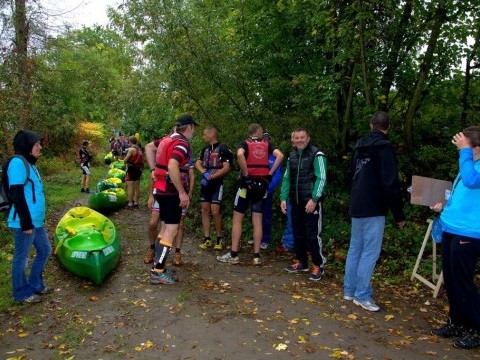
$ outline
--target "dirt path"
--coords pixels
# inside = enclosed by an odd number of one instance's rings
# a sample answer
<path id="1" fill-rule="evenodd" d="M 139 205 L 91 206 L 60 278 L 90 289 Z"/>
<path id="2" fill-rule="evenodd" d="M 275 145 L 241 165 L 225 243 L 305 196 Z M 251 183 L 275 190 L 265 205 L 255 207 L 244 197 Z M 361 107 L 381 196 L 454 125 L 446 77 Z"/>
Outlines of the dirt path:
<path id="1" fill-rule="evenodd" d="M 431 292 L 408 283 L 397 286 L 384 284 L 376 297 L 383 309 L 378 313 L 369 313 L 342 299 L 341 282 L 342 273 L 335 274 L 331 271 L 318 283 L 309 282 L 305 275 L 291 275 L 282 271 L 291 256 L 271 253 L 264 256 L 265 265 L 258 267 L 251 266 L 251 255 L 244 249 L 241 265 L 233 266 L 218 263 L 214 258 L 214 251 L 200 251 L 197 245 L 199 240 L 186 237 L 184 248 L 184 265 L 176 269 L 181 282 L 173 286 L 150 285 L 148 281 L 148 266 L 143 265 L 143 257 L 146 246 L 146 226 L 149 213 L 145 210 L 121 211 L 111 216 L 121 235 L 122 257 L 118 269 L 99 288 L 73 276 L 61 268 L 53 257 L 47 273 L 56 291 L 40 304 L 14 307 L 10 313 L 0 315 L 0 359 L 148 359 L 161 357 L 167 359 L 323 359 L 330 358 L 353 359 L 465 359 L 480 358 L 480 351 L 462 351 L 453 349 L 450 341 L 430 336 L 429 331 L 438 319 L 442 319 L 445 305 L 444 293 L 438 301 L 431 298 Z"/>

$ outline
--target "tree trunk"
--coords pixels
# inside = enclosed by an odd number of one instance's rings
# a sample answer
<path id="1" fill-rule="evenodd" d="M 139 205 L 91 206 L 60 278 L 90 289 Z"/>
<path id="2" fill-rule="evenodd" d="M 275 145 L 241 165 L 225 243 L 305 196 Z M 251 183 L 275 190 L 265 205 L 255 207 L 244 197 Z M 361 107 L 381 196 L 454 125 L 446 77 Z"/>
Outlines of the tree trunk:
<path id="1" fill-rule="evenodd" d="M 379 110 L 388 111 L 389 105 L 389 93 L 395 78 L 396 71 L 400 63 L 399 59 L 401 50 L 404 45 L 405 39 L 405 29 L 407 28 L 411 18 L 415 0 L 407 0 L 405 3 L 400 21 L 396 27 L 396 31 L 391 41 L 391 47 L 388 56 L 387 63 L 380 82 L 380 93 L 382 98 L 378 106 Z"/>
<path id="2" fill-rule="evenodd" d="M 432 66 L 433 58 L 439 36 L 441 32 L 441 29 L 447 18 L 447 13 L 445 0 L 440 0 L 439 2 L 433 18 L 433 22 L 430 36 L 425 54 L 422 62 L 420 66 L 420 70 L 417 81 L 415 90 L 411 100 L 410 101 L 405 118 L 404 127 L 404 136 L 407 147 L 410 151 L 413 147 L 413 132 L 414 124 L 413 124 L 417 108 L 421 100 L 427 78 L 430 70 Z"/>
<path id="3" fill-rule="evenodd" d="M 462 108 L 461 121 L 462 127 L 466 127 L 467 123 L 468 111 L 471 110 L 471 105 L 469 100 L 471 76 L 472 64 L 471 62 L 478 58 L 476 58 L 476 53 L 480 45 L 480 28 L 479 28 L 476 35 L 474 44 L 471 50 L 468 52 L 466 62 L 465 73 L 464 88 L 462 96 Z"/>
<path id="4" fill-rule="evenodd" d="M 19 123 L 20 127 L 25 128 L 31 126 L 31 99 L 30 72 L 28 60 L 28 42 L 29 32 L 26 9 L 26 0 L 15 0 L 14 26 L 15 28 L 15 43 L 18 86 L 18 105 Z"/>

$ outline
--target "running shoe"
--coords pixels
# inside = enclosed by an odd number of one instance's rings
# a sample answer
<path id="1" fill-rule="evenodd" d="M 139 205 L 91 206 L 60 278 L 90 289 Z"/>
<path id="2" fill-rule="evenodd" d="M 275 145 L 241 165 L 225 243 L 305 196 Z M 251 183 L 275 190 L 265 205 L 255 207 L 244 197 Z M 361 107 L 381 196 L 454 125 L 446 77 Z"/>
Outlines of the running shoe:
<path id="1" fill-rule="evenodd" d="M 221 241 L 217 243 L 214 246 L 214 250 L 220 251 L 223 250 L 224 247 L 223 242 L 224 241 Z"/>
<path id="2" fill-rule="evenodd" d="M 466 330 L 461 326 L 456 325 L 450 322 L 449 323 L 442 327 L 441 328 L 432 330 L 431 334 L 438 336 L 446 338 L 459 337 L 461 337 L 465 335 Z"/>
<path id="3" fill-rule="evenodd" d="M 349 295 L 344 295 L 343 298 L 344 300 L 349 301 L 353 301 L 354 297 Z"/>
<path id="4" fill-rule="evenodd" d="M 262 261 L 260 257 L 254 257 L 253 260 L 253 265 L 255 266 L 262 265 L 263 262 Z"/>
<path id="5" fill-rule="evenodd" d="M 316 281 L 320 280 L 321 279 L 323 274 L 324 274 L 324 269 L 319 266 L 313 265 L 312 271 L 309 277 L 309 280 Z"/>
<path id="6" fill-rule="evenodd" d="M 254 240 L 248 240 L 247 243 L 249 245 L 253 245 L 254 244 Z"/>
<path id="7" fill-rule="evenodd" d="M 144 257 L 144 263 L 146 264 L 153 263 L 153 262 L 155 255 L 155 249 L 149 248 L 146 253 Z"/>
<path id="8" fill-rule="evenodd" d="M 45 286 L 43 290 L 39 291 L 35 291 L 35 294 L 40 295 L 46 295 L 52 293 L 53 293 L 54 289 L 51 287 L 49 287 Z"/>
<path id="9" fill-rule="evenodd" d="M 225 263 L 234 264 L 239 264 L 239 258 L 238 256 L 234 257 L 232 257 L 230 252 L 227 252 L 226 254 L 219 256 L 216 257 L 217 261 Z"/>
<path id="10" fill-rule="evenodd" d="M 268 249 L 269 244 L 267 243 L 263 243 L 263 241 L 260 245 L 260 247 L 263 251 L 264 250 Z"/>
<path id="11" fill-rule="evenodd" d="M 297 261 L 283 269 L 289 273 L 308 272 L 309 270 L 309 268 L 304 266 L 301 262 Z"/>
<path id="12" fill-rule="evenodd" d="M 205 250 L 213 245 L 212 240 L 210 239 L 205 239 L 203 243 L 199 245 L 200 248 L 204 250 Z"/>
<path id="13" fill-rule="evenodd" d="M 176 282 L 172 275 L 171 275 L 166 271 L 161 272 L 157 271 L 151 271 L 150 274 L 150 283 L 155 285 L 159 284 L 163 284 L 168 285 L 175 284 Z"/>
<path id="14" fill-rule="evenodd" d="M 42 297 L 40 295 L 34 294 L 22 300 L 18 301 L 15 302 L 19 303 L 38 303 L 42 301 Z"/>
<path id="15" fill-rule="evenodd" d="M 480 335 L 477 331 L 473 330 L 471 330 L 467 332 L 463 336 L 454 341 L 453 345 L 455 348 L 464 349 L 471 349 L 475 348 L 480 347 Z"/>
<path id="16" fill-rule="evenodd" d="M 375 312 L 376 312 L 380 310 L 380 307 L 373 302 L 371 301 L 361 301 L 354 299 L 353 302 L 355 305 L 359 306 L 368 311 Z"/>

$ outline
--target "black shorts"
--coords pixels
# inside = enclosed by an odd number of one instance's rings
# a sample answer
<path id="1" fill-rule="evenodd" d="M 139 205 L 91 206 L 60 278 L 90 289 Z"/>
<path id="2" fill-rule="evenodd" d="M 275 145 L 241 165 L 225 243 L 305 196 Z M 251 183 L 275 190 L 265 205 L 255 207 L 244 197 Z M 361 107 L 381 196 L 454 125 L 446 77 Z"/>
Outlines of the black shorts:
<path id="1" fill-rule="evenodd" d="M 182 213 L 182 209 L 180 206 L 180 200 L 178 194 L 174 195 L 163 195 L 155 194 L 154 197 L 159 206 L 160 210 L 160 220 L 165 222 L 165 224 L 179 224 L 181 217 Z"/>
<path id="2" fill-rule="evenodd" d="M 200 199 L 201 202 L 206 202 L 214 204 L 221 204 L 223 199 L 223 182 L 221 181 L 219 182 L 211 182 L 206 186 L 201 186 L 201 190 Z"/>
<path id="3" fill-rule="evenodd" d="M 234 210 L 245 215 L 246 209 L 247 211 L 249 204 L 251 208 L 251 212 L 263 213 L 263 205 L 265 197 L 259 201 L 253 202 L 248 195 L 249 193 L 245 187 L 239 187 L 236 194 L 234 202 Z M 266 197 L 266 192 L 265 195 Z"/>
<path id="4" fill-rule="evenodd" d="M 139 181 L 142 174 L 142 170 L 141 169 L 134 166 L 129 166 L 131 165 L 127 166 L 126 177 L 126 181 Z"/>

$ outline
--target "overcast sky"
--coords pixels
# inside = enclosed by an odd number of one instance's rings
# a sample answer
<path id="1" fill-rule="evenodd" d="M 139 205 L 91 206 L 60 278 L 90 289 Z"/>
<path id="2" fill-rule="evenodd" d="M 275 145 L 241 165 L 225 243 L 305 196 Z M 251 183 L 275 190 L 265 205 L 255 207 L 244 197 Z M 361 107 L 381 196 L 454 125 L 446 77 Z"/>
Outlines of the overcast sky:
<path id="1" fill-rule="evenodd" d="M 48 26 L 58 26 L 66 23 L 75 28 L 81 28 L 83 25 L 89 27 L 96 24 L 105 25 L 108 23 L 108 18 L 106 12 L 108 6 L 115 7 L 120 3 L 120 0 L 45 0 L 40 0 L 40 2 L 48 14 Z"/>

